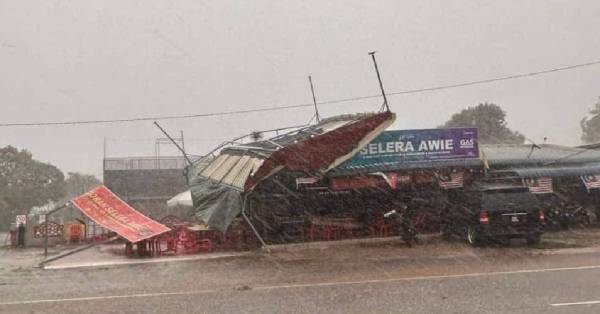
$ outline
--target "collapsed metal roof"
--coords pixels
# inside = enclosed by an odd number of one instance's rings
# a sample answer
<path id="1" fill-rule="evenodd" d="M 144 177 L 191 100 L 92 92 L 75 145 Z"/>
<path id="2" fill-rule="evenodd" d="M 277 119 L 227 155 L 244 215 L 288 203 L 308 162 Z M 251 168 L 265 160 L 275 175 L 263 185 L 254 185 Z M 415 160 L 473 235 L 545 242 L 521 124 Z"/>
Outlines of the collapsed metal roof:
<path id="1" fill-rule="evenodd" d="M 396 114 L 389 112 L 345 115 L 324 119 L 318 124 L 299 128 L 267 139 L 244 144 L 232 145 L 221 149 L 219 155 L 204 167 L 194 167 L 189 175 L 192 197 L 197 216 L 211 226 L 224 231 L 234 218 L 242 212 L 244 195 L 248 195 L 260 182 L 284 169 L 311 175 L 323 175 L 351 157 L 393 123 Z"/>
<path id="2" fill-rule="evenodd" d="M 216 183 L 221 184 L 242 191 L 251 190 L 257 183 L 284 168 L 291 170 L 304 172 L 308 174 L 325 173 L 351 157 L 392 123 L 395 117 L 393 113 L 386 112 L 382 113 L 366 113 L 347 115 L 342 115 L 324 119 L 318 124 L 304 127 L 267 139 L 244 144 L 230 146 L 222 149 L 218 157 L 205 167 L 196 169 L 195 175 L 209 179 Z"/>

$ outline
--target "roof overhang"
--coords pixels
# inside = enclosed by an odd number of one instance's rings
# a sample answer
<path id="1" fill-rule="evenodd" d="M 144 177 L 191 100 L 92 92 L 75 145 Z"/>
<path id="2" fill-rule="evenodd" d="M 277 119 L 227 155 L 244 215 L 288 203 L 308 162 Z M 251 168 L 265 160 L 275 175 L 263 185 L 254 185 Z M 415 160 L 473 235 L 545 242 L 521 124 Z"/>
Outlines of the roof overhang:
<path id="1" fill-rule="evenodd" d="M 549 177 L 557 177 L 578 176 L 600 174 L 600 164 L 596 163 L 592 164 L 585 164 L 574 166 L 552 167 L 549 166 L 545 167 L 538 167 L 516 168 L 510 169 L 521 177 L 526 178 Z"/>

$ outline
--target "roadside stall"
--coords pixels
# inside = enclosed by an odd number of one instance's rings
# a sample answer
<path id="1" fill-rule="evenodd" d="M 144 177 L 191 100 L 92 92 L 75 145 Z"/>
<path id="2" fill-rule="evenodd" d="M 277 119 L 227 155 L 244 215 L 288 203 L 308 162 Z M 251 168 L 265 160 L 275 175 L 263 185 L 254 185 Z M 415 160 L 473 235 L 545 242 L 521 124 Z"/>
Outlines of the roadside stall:
<path id="1" fill-rule="evenodd" d="M 483 145 L 479 144 L 477 128 L 463 128 L 383 131 L 393 120 L 393 113 L 385 112 L 377 114 L 342 116 L 326 119 L 317 124 L 301 128 L 266 139 L 246 143 L 228 142 L 208 155 L 212 159 L 206 166 L 189 168 L 190 194 L 182 193 L 170 201 L 176 203 L 191 202 L 195 217 L 205 222 L 210 228 L 225 233 L 232 228 L 239 231 L 240 238 L 257 239 L 264 245 L 278 243 L 336 240 L 359 237 L 396 235 L 404 229 L 409 228 L 416 232 L 439 232 L 441 224 L 441 212 L 448 207 L 448 191 L 461 190 L 476 184 L 485 183 L 523 186 L 540 198 L 552 194 L 573 203 L 577 199 L 587 199 L 587 204 L 592 204 L 593 191 L 600 188 L 596 175 L 600 173 L 600 151 L 551 145 Z M 577 186 L 578 193 L 562 192 L 569 186 Z M 386 212 L 395 212 L 400 219 L 386 216 Z M 408 227 L 402 227 L 404 221 L 411 221 Z"/>
<path id="2" fill-rule="evenodd" d="M 206 167 L 190 169 L 190 188 L 196 216 L 210 226 L 223 232 L 227 231 L 231 225 L 233 229 L 241 229 L 241 236 L 246 236 L 250 230 L 265 247 L 265 236 L 270 236 L 274 229 L 286 224 L 300 234 L 305 234 L 304 221 L 310 214 L 299 212 L 301 208 L 290 208 L 290 199 L 303 200 L 293 189 L 296 178 L 309 178 L 315 182 L 323 179 L 327 172 L 354 156 L 358 151 L 378 135 L 394 121 L 395 116 L 391 111 L 374 114 L 345 115 L 324 119 L 317 124 L 293 130 L 267 139 L 244 144 L 230 143 L 226 146 L 217 148 L 210 156 L 215 158 Z M 271 224 L 271 220 L 278 220 L 279 224 Z"/>

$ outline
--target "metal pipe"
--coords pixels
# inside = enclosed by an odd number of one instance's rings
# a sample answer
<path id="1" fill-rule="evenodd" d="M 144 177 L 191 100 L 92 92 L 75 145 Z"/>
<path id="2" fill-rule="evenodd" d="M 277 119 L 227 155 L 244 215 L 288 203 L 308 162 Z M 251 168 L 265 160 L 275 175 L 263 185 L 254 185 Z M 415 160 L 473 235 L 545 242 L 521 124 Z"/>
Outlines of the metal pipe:
<path id="1" fill-rule="evenodd" d="M 258 232 L 245 213 L 246 206 L 247 202 L 248 195 L 244 195 L 244 201 L 243 199 L 242 209 L 241 213 L 243 217 L 249 225 L 258 239 L 261 243 L 262 249 L 265 249 L 267 245 L 266 244 L 263 239 Z"/>
<path id="2" fill-rule="evenodd" d="M 384 105 L 386 109 L 388 112 L 390 111 L 386 95 L 384 89 L 381 77 L 379 72 L 377 63 L 375 57 L 375 51 L 367 53 L 372 56 L 372 58 L 376 72 L 380 87 L 384 101 Z"/>
<path id="3" fill-rule="evenodd" d="M 315 115 L 317 124 L 320 123 L 320 118 L 317 105 L 314 89 L 311 76 L 308 76 L 309 82 L 310 84 L 313 101 L 314 106 L 315 110 Z"/>
<path id="4" fill-rule="evenodd" d="M 184 135 L 183 130 L 180 130 L 180 137 L 183 153 L 185 158 L 186 155 L 185 152 L 185 148 Z"/>
<path id="5" fill-rule="evenodd" d="M 44 214 L 44 257 L 46 258 L 48 254 L 48 221 L 49 215 L 68 206 L 71 203 L 69 202 L 51 210 Z"/>
<path id="6" fill-rule="evenodd" d="M 154 121 L 154 123 L 160 130 L 160 131 L 164 133 L 168 138 L 182 153 L 189 165 L 193 165 L 192 161 L 191 161 L 183 148 L 169 135 L 158 123 L 159 122 Z"/>
<path id="7" fill-rule="evenodd" d="M 102 242 L 93 243 L 86 245 L 85 246 L 76 248 L 70 251 L 65 252 L 47 259 L 45 259 L 39 263 L 39 266 L 42 267 L 47 263 L 54 261 L 73 254 L 87 249 L 95 246 L 111 242 L 116 240 L 119 239 L 119 236 L 115 236 L 108 239 L 101 241 Z"/>

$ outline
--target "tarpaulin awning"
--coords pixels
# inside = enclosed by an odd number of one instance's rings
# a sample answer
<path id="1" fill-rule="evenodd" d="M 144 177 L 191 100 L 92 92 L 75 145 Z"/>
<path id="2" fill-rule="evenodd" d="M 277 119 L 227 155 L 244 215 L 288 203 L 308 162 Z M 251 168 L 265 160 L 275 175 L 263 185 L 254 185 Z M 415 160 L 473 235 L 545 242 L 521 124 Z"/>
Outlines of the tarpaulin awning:
<path id="1" fill-rule="evenodd" d="M 180 193 L 173 197 L 167 201 L 167 207 L 174 207 L 178 206 L 187 207 L 192 207 L 193 205 L 191 193 L 190 189 L 185 191 Z"/>
<path id="2" fill-rule="evenodd" d="M 131 242 L 135 243 L 161 234 L 171 230 L 169 228 L 145 216 L 123 201 L 105 186 L 101 186 L 71 200 L 72 204 L 93 221 L 105 228 L 115 232 L 119 235 Z"/>
<path id="3" fill-rule="evenodd" d="M 223 231 L 225 231 L 234 219 L 241 213 L 243 204 L 243 197 L 240 191 L 213 182 L 205 178 L 199 177 L 195 179 L 194 184 L 191 189 L 191 194 L 194 201 L 194 208 L 201 208 L 202 210 L 195 213 L 196 217 L 203 221 L 211 227 Z"/>

